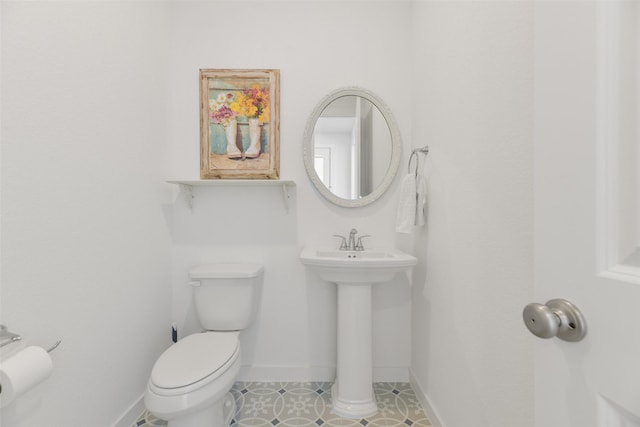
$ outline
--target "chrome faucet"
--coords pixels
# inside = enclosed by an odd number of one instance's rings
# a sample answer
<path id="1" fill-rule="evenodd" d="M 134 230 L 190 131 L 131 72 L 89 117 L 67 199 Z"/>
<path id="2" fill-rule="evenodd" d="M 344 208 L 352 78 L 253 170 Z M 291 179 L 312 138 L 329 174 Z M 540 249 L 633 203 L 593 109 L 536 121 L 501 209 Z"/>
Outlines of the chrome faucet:
<path id="1" fill-rule="evenodd" d="M 364 247 L 362 243 L 362 238 L 366 237 L 370 237 L 370 235 L 364 235 L 357 237 L 357 231 L 354 227 L 350 232 L 348 240 L 344 236 L 338 235 L 333 236 L 341 239 L 339 250 L 352 251 L 363 251 Z"/>
<path id="2" fill-rule="evenodd" d="M 357 233 L 357 230 L 354 228 L 352 228 L 349 235 L 348 245 L 348 250 L 356 250 L 356 246 L 355 237 Z"/>

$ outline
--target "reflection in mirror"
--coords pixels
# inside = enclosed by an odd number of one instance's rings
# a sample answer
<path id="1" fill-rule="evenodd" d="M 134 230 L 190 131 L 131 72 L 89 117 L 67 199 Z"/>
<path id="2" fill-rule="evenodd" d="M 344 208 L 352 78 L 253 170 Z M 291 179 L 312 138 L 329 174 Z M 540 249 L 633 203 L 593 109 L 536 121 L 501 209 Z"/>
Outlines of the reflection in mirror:
<path id="1" fill-rule="evenodd" d="M 315 169 L 322 182 L 338 197 L 346 199 L 358 199 L 371 193 L 382 181 L 388 170 L 391 157 L 391 136 L 385 120 L 379 110 L 367 99 L 356 96 L 343 96 L 330 103 L 324 110 L 316 122 L 313 135 Z M 334 181 L 330 181 L 333 175 Z"/>
<path id="2" fill-rule="evenodd" d="M 305 146 L 304 161 L 310 178 L 322 195 L 332 202 L 342 206 L 353 207 L 369 204 L 382 195 L 391 182 L 398 168 L 401 144 L 398 131 L 390 112 L 384 103 L 369 91 L 357 88 L 339 89 L 325 97 L 309 120 L 305 134 Z"/>

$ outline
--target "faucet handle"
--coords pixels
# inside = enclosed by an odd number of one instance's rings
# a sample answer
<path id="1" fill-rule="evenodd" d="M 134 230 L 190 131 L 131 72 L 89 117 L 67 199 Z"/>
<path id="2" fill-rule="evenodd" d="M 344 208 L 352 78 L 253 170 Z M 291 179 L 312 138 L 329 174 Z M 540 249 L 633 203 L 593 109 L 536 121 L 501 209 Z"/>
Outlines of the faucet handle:
<path id="1" fill-rule="evenodd" d="M 341 239 L 339 250 L 347 250 L 348 248 L 347 242 L 345 237 L 340 235 L 334 235 L 332 236 L 337 237 Z"/>
<path id="2" fill-rule="evenodd" d="M 363 236 L 359 236 L 358 241 L 355 247 L 355 250 L 358 251 L 364 251 L 365 248 L 364 247 L 362 243 L 362 238 L 369 237 L 371 237 L 371 235 L 361 235 Z"/>

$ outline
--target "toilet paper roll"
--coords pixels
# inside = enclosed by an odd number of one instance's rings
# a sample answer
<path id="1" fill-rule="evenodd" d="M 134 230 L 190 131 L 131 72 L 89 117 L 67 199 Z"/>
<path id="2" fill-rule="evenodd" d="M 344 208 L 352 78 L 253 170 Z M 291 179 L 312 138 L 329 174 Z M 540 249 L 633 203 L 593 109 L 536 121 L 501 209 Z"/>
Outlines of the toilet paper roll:
<path id="1" fill-rule="evenodd" d="M 51 358 L 45 349 L 35 346 L 30 346 L 13 355 L 0 363 L 0 408 L 9 404 L 24 393 L 48 378 L 51 374 L 53 365 Z"/>

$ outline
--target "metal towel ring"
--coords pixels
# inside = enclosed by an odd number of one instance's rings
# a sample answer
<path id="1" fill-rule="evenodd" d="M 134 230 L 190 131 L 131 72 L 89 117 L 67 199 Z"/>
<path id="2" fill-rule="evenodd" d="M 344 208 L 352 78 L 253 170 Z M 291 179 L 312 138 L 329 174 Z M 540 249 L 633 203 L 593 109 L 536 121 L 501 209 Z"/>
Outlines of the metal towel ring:
<path id="1" fill-rule="evenodd" d="M 417 177 L 419 169 L 419 157 L 418 153 L 422 153 L 426 155 L 428 155 L 429 151 L 429 147 L 428 146 L 424 146 L 424 147 L 413 149 L 408 163 L 408 172 L 410 175 L 411 171 L 411 163 L 415 155 L 416 161 L 415 175 L 417 179 Z"/>

